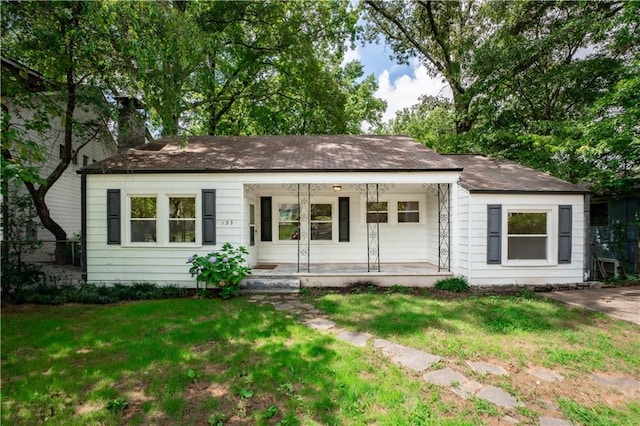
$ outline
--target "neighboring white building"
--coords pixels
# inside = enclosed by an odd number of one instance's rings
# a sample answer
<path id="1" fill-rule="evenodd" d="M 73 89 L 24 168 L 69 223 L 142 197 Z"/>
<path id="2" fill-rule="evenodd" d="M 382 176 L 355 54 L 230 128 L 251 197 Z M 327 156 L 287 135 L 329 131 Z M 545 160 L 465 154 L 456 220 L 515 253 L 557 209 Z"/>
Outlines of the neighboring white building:
<path id="1" fill-rule="evenodd" d="M 305 285 L 341 285 L 365 279 L 382 285 L 430 285 L 442 276 L 463 275 L 473 284 L 507 284 L 574 283 L 583 282 L 584 224 L 584 189 L 511 162 L 497 162 L 478 156 L 443 156 L 432 151 L 407 136 L 321 136 L 190 137 L 185 147 L 166 139 L 133 149 L 81 169 L 83 193 L 84 278 L 90 282 L 145 281 L 195 286 L 195 281 L 188 273 L 187 256 L 212 252 L 226 242 L 247 247 L 250 253 L 248 260 L 256 275 L 296 277 Z"/>
<path id="2" fill-rule="evenodd" d="M 21 132 L 22 136 L 35 142 L 46 150 L 46 162 L 34 164 L 40 167 L 39 173 L 44 179 L 55 169 L 63 155 L 64 141 L 64 126 L 62 118 L 64 114 L 64 101 L 55 99 L 60 96 L 58 92 L 47 92 L 42 75 L 10 59 L 2 58 L 3 91 L 11 76 L 14 84 L 22 84 L 33 94 L 32 107 L 3 94 L 2 107 L 10 116 L 9 129 L 14 128 Z M 91 107 L 83 103 L 79 94 L 74 117 L 80 123 L 88 123 L 92 130 L 73 138 L 73 159 L 67 168 L 47 193 L 45 200 L 52 218 L 66 231 L 68 238 L 79 235 L 81 228 L 81 180 L 76 172 L 81 168 L 102 160 L 117 153 L 117 145 L 102 116 Z M 24 126 L 33 119 L 34 114 L 43 112 L 43 98 L 59 106 L 60 115 L 49 112 L 49 128 L 44 133 Z M 53 249 L 54 235 L 41 226 L 32 229 L 37 233 L 37 238 L 45 243 L 36 260 L 50 260 Z M 11 193 L 18 191 L 26 193 L 25 185 L 20 185 L 17 189 L 12 187 L 8 203 L 11 203 Z M 36 215 L 33 223 L 40 223 Z M 47 106 L 47 111 L 51 111 L 51 106 Z M 90 90 L 88 87 L 81 90 Z"/>

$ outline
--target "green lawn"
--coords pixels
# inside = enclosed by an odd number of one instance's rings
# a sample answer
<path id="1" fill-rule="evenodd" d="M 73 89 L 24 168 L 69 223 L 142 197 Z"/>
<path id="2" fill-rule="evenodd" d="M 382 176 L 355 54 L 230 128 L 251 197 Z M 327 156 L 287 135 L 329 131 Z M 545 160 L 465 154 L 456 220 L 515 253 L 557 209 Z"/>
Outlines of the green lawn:
<path id="1" fill-rule="evenodd" d="M 527 405 L 511 413 L 477 400 L 465 400 L 423 381 L 420 376 L 395 366 L 371 346 L 359 349 L 305 327 L 271 306 L 258 306 L 244 298 L 229 300 L 176 299 L 101 306 L 88 305 L 3 307 L 2 314 L 2 424 L 193 424 L 334 424 L 338 425 L 497 424 L 505 413 L 531 424 L 546 410 L 541 402 L 548 399 L 578 424 L 634 424 L 640 413 L 639 394 L 612 392 L 599 400 L 601 388 L 576 392 L 575 386 L 585 386 L 591 373 L 603 371 L 640 379 L 640 328 L 595 314 L 572 310 L 550 302 L 517 298 L 465 298 L 450 300 L 404 294 L 350 295 L 321 294 L 305 298 L 327 312 L 341 327 L 367 332 L 446 357 L 441 366 L 449 365 L 468 375 L 463 360 L 471 359 L 498 362 L 514 373 L 508 378 L 473 377 L 509 390 Z M 568 377 L 556 392 L 541 385 L 524 386 L 524 369 L 536 365 L 555 369 Z"/>

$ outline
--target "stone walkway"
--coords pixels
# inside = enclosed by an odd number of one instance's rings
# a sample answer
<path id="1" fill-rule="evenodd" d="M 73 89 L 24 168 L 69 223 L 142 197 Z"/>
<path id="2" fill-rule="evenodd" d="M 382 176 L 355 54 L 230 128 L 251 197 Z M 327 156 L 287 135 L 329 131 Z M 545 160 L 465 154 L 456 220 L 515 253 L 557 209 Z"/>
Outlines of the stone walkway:
<path id="1" fill-rule="evenodd" d="M 364 347 L 370 343 L 392 362 L 404 368 L 421 374 L 424 381 L 448 389 L 463 399 L 478 398 L 507 409 L 514 409 L 525 405 L 512 395 L 497 387 L 483 384 L 469 378 L 451 368 L 442 368 L 438 363 L 443 360 L 440 356 L 378 338 L 370 334 L 350 331 L 339 328 L 312 305 L 302 302 L 297 295 L 262 295 L 250 295 L 248 301 L 263 305 L 270 304 L 277 310 L 292 313 L 305 325 L 322 333 L 330 333 L 340 340 L 358 347 Z M 467 365 L 474 371 L 483 374 L 509 376 L 508 372 L 499 366 L 488 363 L 467 361 Z M 538 379 L 552 382 L 564 380 L 562 376 L 550 370 L 542 369 L 530 369 L 528 373 Z M 572 425 L 569 421 L 559 418 L 546 416 L 538 418 L 541 426 L 557 426 Z M 517 424 L 518 420 L 510 416 L 504 416 L 501 420 L 506 424 Z M 606 383 L 607 379 L 603 377 L 593 378 L 601 383 Z M 626 385 L 634 387 L 633 382 Z"/>

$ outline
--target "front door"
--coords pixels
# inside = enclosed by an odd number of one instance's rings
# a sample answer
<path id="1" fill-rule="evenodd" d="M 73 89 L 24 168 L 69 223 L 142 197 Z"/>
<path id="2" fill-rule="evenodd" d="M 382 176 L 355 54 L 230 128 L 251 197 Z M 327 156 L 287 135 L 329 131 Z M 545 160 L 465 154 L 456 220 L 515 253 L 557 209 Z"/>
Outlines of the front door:
<path id="1" fill-rule="evenodd" d="M 247 260 L 249 266 L 254 266 L 257 262 L 256 229 L 256 211 L 254 202 L 249 202 L 248 207 L 248 248 L 249 254 Z"/>

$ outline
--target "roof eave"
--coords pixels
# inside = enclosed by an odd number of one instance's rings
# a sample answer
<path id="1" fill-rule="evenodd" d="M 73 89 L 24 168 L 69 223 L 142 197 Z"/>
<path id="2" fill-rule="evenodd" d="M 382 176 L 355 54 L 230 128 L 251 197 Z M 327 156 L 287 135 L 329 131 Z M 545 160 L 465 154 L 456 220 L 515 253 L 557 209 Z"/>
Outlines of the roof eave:
<path id="1" fill-rule="evenodd" d="M 346 173 L 369 172 L 397 172 L 408 173 L 431 172 L 461 172 L 463 168 L 438 168 L 436 169 L 339 169 L 103 169 L 80 169 L 75 173 L 82 174 L 174 174 L 195 173 L 199 174 L 208 173 L 212 174 L 227 173 L 241 174 L 252 173 Z"/>
<path id="2" fill-rule="evenodd" d="M 587 190 L 508 190 L 486 189 L 470 189 L 466 188 L 470 193 L 485 194 L 556 194 L 560 195 L 565 194 L 587 194 L 591 192 Z"/>

